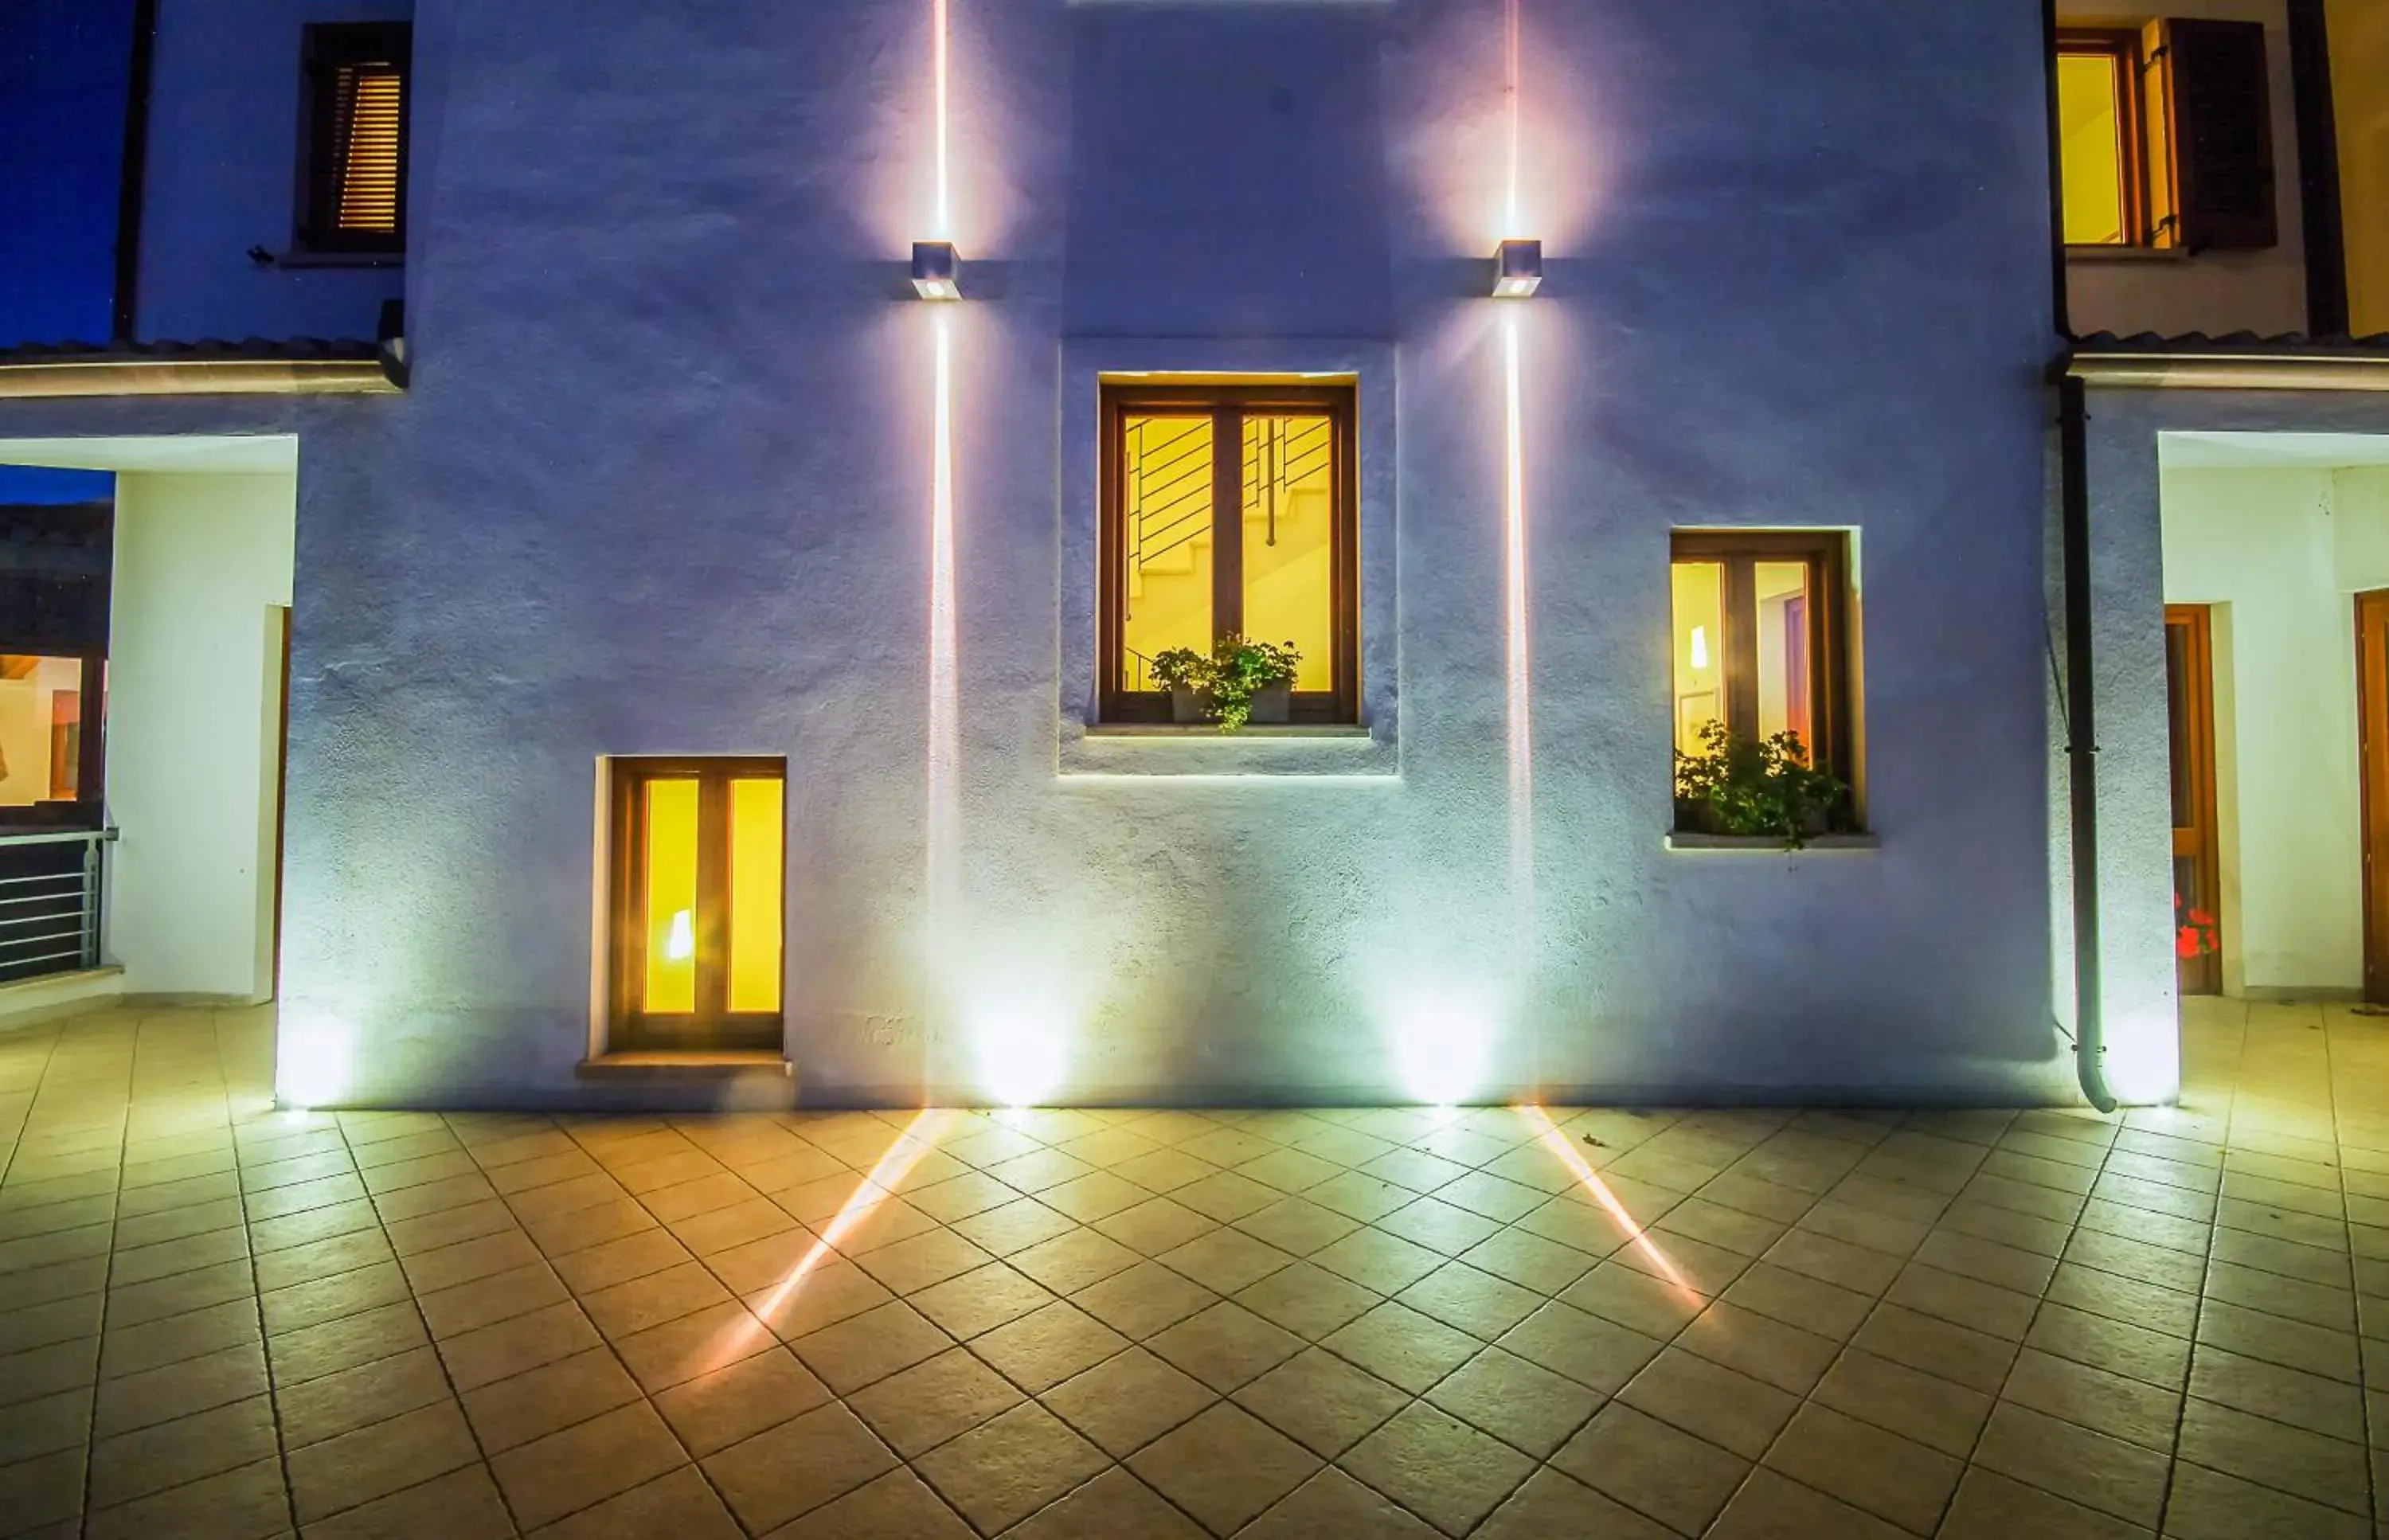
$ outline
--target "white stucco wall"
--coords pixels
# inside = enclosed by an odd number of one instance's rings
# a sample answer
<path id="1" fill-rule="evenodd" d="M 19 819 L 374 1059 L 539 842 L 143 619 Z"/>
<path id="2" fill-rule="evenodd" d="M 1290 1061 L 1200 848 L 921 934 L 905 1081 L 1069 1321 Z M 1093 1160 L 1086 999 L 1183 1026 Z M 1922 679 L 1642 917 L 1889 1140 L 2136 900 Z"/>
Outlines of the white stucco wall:
<path id="1" fill-rule="evenodd" d="M 106 779 L 109 811 L 121 833 L 109 856 L 104 951 L 122 967 L 128 993 L 262 999 L 272 993 L 273 872 L 282 660 L 279 608 L 291 603 L 295 490 L 290 475 L 120 474 L 117 486 Z"/>
<path id="2" fill-rule="evenodd" d="M 589 0 L 568 25 L 497 0 L 423 0 L 409 274 L 414 382 L 397 400 L 6 402 L 9 433 L 295 432 L 301 438 L 282 1052 L 324 1101 L 567 1105 L 671 1092 L 580 1079 L 592 1001 L 592 779 L 604 754 L 766 753 L 788 757 L 787 1049 L 808 1102 L 984 1101 L 1016 1047 L 1054 1053 L 1051 1094 L 1069 1100 L 1373 1100 L 1419 1094 L 1422 1059 L 1466 1097 L 2036 1101 L 2071 1097 L 2073 1071 L 2049 1015 L 2041 515 L 2050 314 L 2042 37 L 2032 0 L 1948 6 L 1855 0 L 1784 26 L 1774 0 L 1716 0 L 1692 48 L 1675 0 L 1527 6 L 1524 193 L 1548 272 L 1539 296 L 1508 311 L 1487 296 L 1503 167 L 1501 9 L 1479 4 L 954 6 L 955 222 L 969 299 L 951 311 L 958 685 L 952 822 L 926 807 L 933 317 L 903 283 L 905 242 L 930 233 L 926 3 L 682 8 Z M 1291 766 L 1246 745 L 1167 745 L 1159 775 L 1084 737 L 1085 360 L 1213 367 L 1235 354 L 1361 375 L 1363 737 L 1306 743 Z M 1868 849 L 1797 856 L 1669 850 L 1668 549 L 1676 527 L 1832 528 L 1858 532 Z M 1520 328 L 1533 796 L 1514 795 L 1503 629 L 1504 328 Z M 925 847 L 952 829 L 957 912 L 931 925 Z"/>
<path id="3" fill-rule="evenodd" d="M 2352 608 L 2337 556 L 2342 523 L 2356 515 L 2338 511 L 2334 473 L 2327 468 L 2167 468 L 2162 476 L 2165 602 L 2215 605 L 2215 691 L 2225 992 L 2231 994 L 2355 990 L 2362 982 L 2359 811 Z"/>
<path id="4" fill-rule="evenodd" d="M 2303 218 L 2299 185 L 2295 117 L 2285 0 L 2171 0 L 2160 8 L 2165 17 L 2260 22 L 2267 28 L 2279 245 L 2259 251 L 2072 257 L 2068 263 L 2070 317 L 2077 336 L 2096 333 L 2220 336 L 2245 330 L 2267 336 L 2303 332 L 2306 325 Z M 2064 24 L 2138 28 L 2152 16 L 2145 0 L 2064 0 L 2060 8 Z"/>

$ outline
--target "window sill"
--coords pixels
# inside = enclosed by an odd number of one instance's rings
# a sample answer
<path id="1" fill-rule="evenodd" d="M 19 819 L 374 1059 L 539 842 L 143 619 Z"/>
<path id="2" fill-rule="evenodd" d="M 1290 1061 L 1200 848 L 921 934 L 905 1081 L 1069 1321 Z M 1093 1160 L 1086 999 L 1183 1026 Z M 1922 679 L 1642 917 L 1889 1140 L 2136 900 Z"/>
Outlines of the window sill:
<path id="1" fill-rule="evenodd" d="M 1880 848 L 1880 837 L 1871 834 L 1831 834 L 1812 837 L 1797 849 L 1791 848 L 1778 836 L 1731 836 L 1672 832 L 1664 837 L 1665 847 L 1672 852 L 1693 854 L 1797 855 L 1809 854 L 1835 854 L 1873 851 Z"/>
<path id="2" fill-rule="evenodd" d="M 272 264 L 277 270 L 312 269 L 393 269 L 402 267 L 404 260 L 403 252 L 367 252 L 289 250 L 273 254 Z"/>
<path id="3" fill-rule="evenodd" d="M 1108 723 L 1089 725 L 1085 731 L 1089 737 L 1151 739 L 1176 741 L 1231 742 L 1242 738 L 1346 740 L 1367 740 L 1371 735 L 1368 728 L 1354 724 L 1249 724 L 1232 732 L 1220 732 L 1212 725 L 1199 724 L 1151 723 Z"/>
<path id="4" fill-rule="evenodd" d="M 719 1080 L 753 1075 L 792 1079 L 795 1066 L 782 1052 L 768 1050 L 688 1051 L 616 1051 L 591 1056 L 575 1067 L 581 1078 L 695 1079 Z"/>
<path id="5" fill-rule="evenodd" d="M 2103 262 L 2171 262 L 2186 261 L 2190 254 L 2184 248 L 2155 248 L 2143 246 L 2070 245 L 2065 249 L 2067 261 Z"/>
<path id="6" fill-rule="evenodd" d="M 1056 771 L 1062 779 L 1233 779 L 1263 778 L 1394 781 L 1399 776 L 1399 752 L 1389 724 L 1363 725 L 1310 723 L 1251 726 L 1226 734 L 1206 725 L 1121 723 L 1091 724 L 1064 721 Z"/>

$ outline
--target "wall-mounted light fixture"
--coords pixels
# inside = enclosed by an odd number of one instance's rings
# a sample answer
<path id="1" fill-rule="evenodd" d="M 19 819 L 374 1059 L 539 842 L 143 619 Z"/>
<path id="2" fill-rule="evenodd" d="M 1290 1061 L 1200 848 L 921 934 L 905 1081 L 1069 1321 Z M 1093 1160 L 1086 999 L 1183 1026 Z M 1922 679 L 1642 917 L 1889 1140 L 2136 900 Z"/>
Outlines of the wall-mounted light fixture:
<path id="1" fill-rule="evenodd" d="M 926 299 L 953 300 L 962 298 L 959 284 L 959 261 L 953 243 L 947 241 L 913 242 L 911 261 L 911 280 L 919 297 Z"/>
<path id="2" fill-rule="evenodd" d="M 1495 256 L 1495 276 L 1492 293 L 1495 298 L 1521 299 L 1532 296 L 1537 290 L 1542 276 L 1542 263 L 1539 239 L 1505 239 L 1499 244 Z"/>

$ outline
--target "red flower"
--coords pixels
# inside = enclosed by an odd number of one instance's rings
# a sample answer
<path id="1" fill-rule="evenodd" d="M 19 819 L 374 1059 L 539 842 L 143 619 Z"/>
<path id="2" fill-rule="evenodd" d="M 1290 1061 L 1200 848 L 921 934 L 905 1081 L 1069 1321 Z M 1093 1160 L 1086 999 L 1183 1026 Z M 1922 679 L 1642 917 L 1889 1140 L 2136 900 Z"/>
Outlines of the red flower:
<path id="1" fill-rule="evenodd" d="M 2185 925 L 2178 928 L 2176 944 L 2178 959 L 2188 961 L 2199 957 L 2204 952 L 2200 932 L 2193 926 Z"/>

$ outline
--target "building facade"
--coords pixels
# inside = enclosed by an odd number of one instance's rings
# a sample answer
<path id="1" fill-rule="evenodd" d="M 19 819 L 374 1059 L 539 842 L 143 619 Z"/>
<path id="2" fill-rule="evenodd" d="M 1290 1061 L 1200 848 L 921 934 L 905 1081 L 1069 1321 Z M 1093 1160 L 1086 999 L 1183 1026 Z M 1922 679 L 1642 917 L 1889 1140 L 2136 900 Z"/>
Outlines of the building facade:
<path id="1" fill-rule="evenodd" d="M 2065 50 L 2165 19 L 2045 16 L 2030 0 L 1702 7 L 1481 0 L 1227 6 L 952 0 L 667 8 L 591 0 L 567 24 L 482 0 L 168 0 L 157 6 L 116 339 L 0 353 L 0 463 L 117 472 L 104 809 L 114 824 L 103 947 L 133 992 L 279 998 L 281 1091 L 300 1103 L 439 1105 L 1593 1100 L 2035 1102 L 2075 1096 L 2085 899 L 2107 1081 L 2134 1101 L 2172 1094 L 2178 890 L 2165 620 L 2202 562 L 2196 477 L 2287 453 L 2351 499 L 2302 538 L 2351 553 L 2317 592 L 2389 586 L 2349 522 L 2389 513 L 2380 350 L 2282 342 L 2199 350 L 2182 334 L 2307 330 L 2318 229 L 2341 261 L 2339 332 L 2389 329 L 2379 201 L 2309 221 L 2310 6 L 2202 0 L 2258 52 L 2276 241 L 2217 247 L 2195 215 L 2232 205 L 2197 122 L 2066 96 Z M 2359 850 L 2323 824 L 2279 836 L 2253 811 L 2213 838 L 2223 988 L 2354 991 L 2345 913 L 2314 957 L 2265 862 L 2321 863 L 2361 911 Z M 1680 795 L 1675 766 L 1713 720 L 1739 740 L 1788 732 L 1846 791 L 1785 835 L 1737 833 Z M 1245 632 L 1302 656 L 1242 731 L 1181 720 L 1163 657 Z M 2389 117 L 2355 86 L 2324 107 L 2347 188 L 2389 188 Z M 2263 681 L 2250 674 L 2221 758 L 2255 796 Z M 2096 797 L 2076 793 L 2075 664 L 2098 683 Z M 2106 144 L 2115 229 L 2051 190 Z M 2357 794 L 2352 647 L 2342 759 L 2322 800 Z M 2389 50 L 2352 5 L 2332 68 Z M 2095 884 L 2073 882 L 2085 809 L 2096 810 Z M 2206 175 L 2204 203 L 2147 175 L 2179 164 Z"/>

